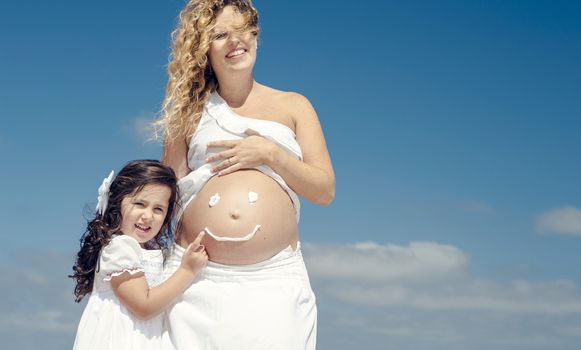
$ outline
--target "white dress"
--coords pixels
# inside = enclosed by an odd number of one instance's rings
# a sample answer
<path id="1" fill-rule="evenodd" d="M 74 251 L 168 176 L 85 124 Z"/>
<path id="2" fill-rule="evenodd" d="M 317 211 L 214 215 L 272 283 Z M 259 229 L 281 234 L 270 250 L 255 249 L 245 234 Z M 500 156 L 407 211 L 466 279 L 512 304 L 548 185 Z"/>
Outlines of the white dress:
<path id="1" fill-rule="evenodd" d="M 161 313 L 150 320 L 139 320 L 122 304 L 112 289 L 110 282 L 111 277 L 120 275 L 125 272 L 133 274 L 143 271 L 151 288 L 159 283 L 163 266 L 163 256 L 160 250 L 143 250 L 135 239 L 124 235 L 119 235 L 112 238 L 109 244 L 102 249 L 93 285 L 93 289 L 79 323 L 73 350 L 157 350 L 161 349 L 162 317 Z"/>
<path id="2" fill-rule="evenodd" d="M 299 243 L 296 250 L 288 247 L 269 259 L 255 264 L 243 265 L 225 265 L 209 261 L 196 280 L 176 301 L 167 311 L 166 332 L 164 336 L 164 350 L 314 350 L 316 345 L 317 323 L 316 301 L 302 256 Z M 246 137 L 246 130 L 251 129 L 276 144 L 296 159 L 302 159 L 302 152 L 293 130 L 278 122 L 245 117 L 235 114 L 217 92 L 213 92 L 206 105 L 196 131 L 189 144 L 188 165 L 193 170 L 179 181 L 183 211 L 214 174 L 211 170 L 213 164 L 206 162 L 207 157 L 221 149 L 207 147 L 208 142 L 215 140 L 237 140 Z M 287 192 L 295 207 L 297 221 L 299 220 L 300 206 L 299 198 L 279 174 L 265 164 L 255 168 L 271 177 Z M 164 278 L 168 278 L 180 265 L 184 249 L 176 244 L 165 263 Z"/>

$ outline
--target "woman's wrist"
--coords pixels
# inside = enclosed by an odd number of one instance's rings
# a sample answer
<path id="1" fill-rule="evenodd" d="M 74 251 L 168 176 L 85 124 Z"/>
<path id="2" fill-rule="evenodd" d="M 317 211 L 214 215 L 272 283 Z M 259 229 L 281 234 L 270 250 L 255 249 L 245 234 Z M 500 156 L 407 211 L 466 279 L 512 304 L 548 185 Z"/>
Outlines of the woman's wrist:
<path id="1" fill-rule="evenodd" d="M 279 147 L 275 144 L 271 142 L 271 146 L 267 152 L 265 163 L 267 165 L 274 170 L 284 162 L 283 158 L 286 156 L 286 152 L 285 152 Z"/>

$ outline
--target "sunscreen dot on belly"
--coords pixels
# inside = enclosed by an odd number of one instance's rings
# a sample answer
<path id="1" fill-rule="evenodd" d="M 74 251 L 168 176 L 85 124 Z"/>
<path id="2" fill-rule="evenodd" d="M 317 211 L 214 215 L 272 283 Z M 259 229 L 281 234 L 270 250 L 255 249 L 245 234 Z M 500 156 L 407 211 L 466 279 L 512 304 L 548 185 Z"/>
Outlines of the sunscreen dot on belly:
<path id="1" fill-rule="evenodd" d="M 256 202 L 258 198 L 258 194 L 256 192 L 250 191 L 248 193 L 248 200 L 250 204 L 252 204 Z"/>
<path id="2" fill-rule="evenodd" d="M 212 207 L 216 205 L 220 201 L 220 197 L 218 193 L 215 193 L 209 200 L 209 207 Z"/>

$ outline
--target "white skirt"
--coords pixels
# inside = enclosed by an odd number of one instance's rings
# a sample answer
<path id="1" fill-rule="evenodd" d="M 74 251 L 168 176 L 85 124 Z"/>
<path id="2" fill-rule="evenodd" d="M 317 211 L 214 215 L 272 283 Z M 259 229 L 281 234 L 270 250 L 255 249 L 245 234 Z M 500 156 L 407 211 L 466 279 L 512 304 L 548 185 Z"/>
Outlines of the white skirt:
<path id="1" fill-rule="evenodd" d="M 232 266 L 210 262 L 196 280 L 167 312 L 164 322 L 164 349 L 229 350 L 292 350 L 315 349 L 317 311 L 315 303 L 315 297 L 311 288 L 299 245 L 295 251 L 288 247 L 273 257 L 257 264 Z M 176 244 L 166 263 L 164 274 L 166 278 L 179 267 L 184 249 Z"/>

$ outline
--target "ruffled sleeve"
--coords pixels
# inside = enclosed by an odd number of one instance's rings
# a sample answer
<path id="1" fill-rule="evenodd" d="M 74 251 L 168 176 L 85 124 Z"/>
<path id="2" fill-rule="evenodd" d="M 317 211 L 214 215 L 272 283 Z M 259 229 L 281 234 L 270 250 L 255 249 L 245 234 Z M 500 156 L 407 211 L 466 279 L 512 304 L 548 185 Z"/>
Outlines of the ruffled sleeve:
<path id="1" fill-rule="evenodd" d="M 103 281 L 110 281 L 112 277 L 120 275 L 127 272 L 133 275 L 139 272 L 143 272 L 143 267 L 141 262 L 142 258 L 141 248 L 136 240 L 128 236 L 120 235 L 112 238 L 109 244 L 102 250 L 100 261 L 100 273 L 103 277 Z"/>

